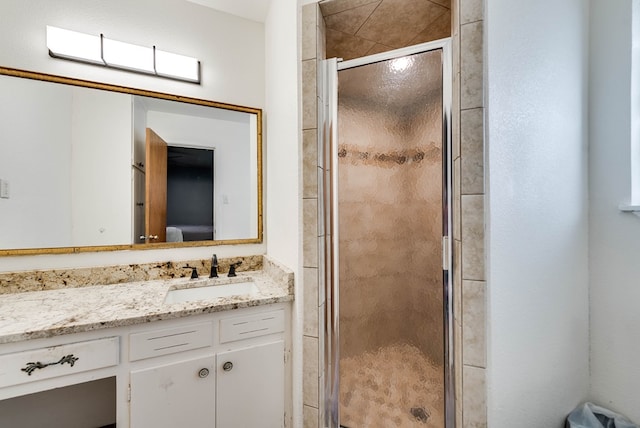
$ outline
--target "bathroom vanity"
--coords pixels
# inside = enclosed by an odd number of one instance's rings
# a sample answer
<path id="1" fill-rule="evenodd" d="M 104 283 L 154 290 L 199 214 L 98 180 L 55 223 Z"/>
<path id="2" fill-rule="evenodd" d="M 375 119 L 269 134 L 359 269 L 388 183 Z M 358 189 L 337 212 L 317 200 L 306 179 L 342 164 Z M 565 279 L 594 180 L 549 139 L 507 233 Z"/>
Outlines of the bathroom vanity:
<path id="1" fill-rule="evenodd" d="M 0 427 L 204 427 L 283 427 L 287 422 L 287 403 L 291 403 L 289 355 L 293 273 L 265 256 L 245 256 L 238 277 L 227 277 L 229 262 L 221 261 L 221 278 L 183 278 L 187 267 L 207 276 L 214 261 L 202 260 L 90 267 L 56 271 L 0 272 Z M 16 108 L 2 118 L 7 125 L 24 116 L 44 118 L 35 126 L 13 128 L 7 141 L 21 140 L 32 161 L 29 168 L 49 178 L 48 194 L 56 194 L 56 203 L 43 210 L 40 184 L 26 189 L 23 200 L 6 193 L 4 208 L 10 220 L 3 222 L 0 256 L 32 255 L 176 248 L 230 244 L 259 244 L 263 243 L 262 148 L 262 109 L 1 67 L 0 85 L 12 88 Z M 207 157 L 207 187 L 194 186 L 185 155 L 196 149 Z M 3 174 L 21 183 L 32 182 L 17 158 Z M 170 184 L 174 173 L 174 182 L 186 182 L 189 192 Z M 24 216 L 25 211 L 42 217 Z"/>
<path id="2" fill-rule="evenodd" d="M 50 422 L 46 426 L 73 426 L 162 427 L 281 427 L 285 426 L 290 346 L 290 303 L 293 299 L 293 274 L 266 262 L 264 270 L 239 273 L 237 278 L 173 279 L 0 295 L 0 426 L 30 426 L 31 421 L 45 421 L 52 416 L 45 409 L 56 409 L 70 420 Z"/>

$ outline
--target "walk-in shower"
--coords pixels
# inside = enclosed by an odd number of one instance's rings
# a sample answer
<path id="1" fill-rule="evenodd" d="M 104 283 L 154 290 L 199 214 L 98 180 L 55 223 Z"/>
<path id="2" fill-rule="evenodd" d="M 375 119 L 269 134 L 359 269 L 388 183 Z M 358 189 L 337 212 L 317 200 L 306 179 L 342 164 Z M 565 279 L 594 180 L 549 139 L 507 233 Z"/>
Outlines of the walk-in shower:
<path id="1" fill-rule="evenodd" d="M 451 84 L 450 43 L 448 39 L 350 61 L 326 60 L 322 68 L 325 105 L 321 147 L 325 156 L 324 198 L 325 226 L 324 272 L 327 307 L 324 342 L 325 370 L 325 426 L 333 428 L 398 427 L 453 427 L 453 383 L 451 281 L 449 270 L 451 255 L 448 237 L 451 223 L 450 204 L 450 116 Z"/>

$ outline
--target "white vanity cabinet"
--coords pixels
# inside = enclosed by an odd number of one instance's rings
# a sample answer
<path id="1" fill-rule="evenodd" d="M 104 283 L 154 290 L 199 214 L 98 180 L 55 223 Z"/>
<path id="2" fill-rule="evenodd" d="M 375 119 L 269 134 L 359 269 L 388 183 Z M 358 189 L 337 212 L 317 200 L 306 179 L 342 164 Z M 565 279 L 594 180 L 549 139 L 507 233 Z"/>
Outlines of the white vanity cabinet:
<path id="1" fill-rule="evenodd" d="M 290 348 L 289 326 L 290 306 L 287 302 L 152 322 L 0 345 L 0 410 L 0 426 L 37 427 L 45 421 L 53 428 L 115 425 L 119 428 L 180 427 L 256 428 L 281 428 L 285 426 L 287 406 L 284 399 L 290 395 L 286 386 L 288 367 L 284 359 Z M 32 404 L 52 401 L 54 406 L 71 405 L 64 413 L 73 419 L 74 408 L 63 388 L 71 388 L 80 383 L 91 382 L 107 391 L 92 401 L 113 400 L 104 418 L 98 419 L 89 412 L 90 422 L 83 421 L 51 420 L 42 406 Z M 32 361 L 57 364 L 35 369 L 30 376 L 19 370 Z M 72 355 L 77 359 L 73 366 L 65 362 L 59 363 L 61 356 Z M 28 413 L 40 413 L 36 423 L 24 423 Z M 34 400 L 19 403 L 20 410 L 15 410 L 16 401 L 35 393 Z M 88 387 L 77 394 L 91 401 Z"/>
<path id="2" fill-rule="evenodd" d="M 215 427 L 215 356 L 211 356 L 172 363 L 131 372 L 130 381 L 131 400 L 130 411 L 130 428 L 136 428 Z"/>
<path id="3" fill-rule="evenodd" d="M 0 427 L 36 428 L 42 426 L 72 428 L 83 428 L 89 426 L 107 426 L 116 421 L 117 374 L 120 364 L 120 336 L 113 330 L 105 330 L 98 336 L 94 333 L 81 333 L 0 345 Z"/>
<path id="4" fill-rule="evenodd" d="M 139 331 L 129 335 L 129 359 L 132 363 L 131 367 L 129 388 L 130 414 L 130 428 L 162 427 L 171 428 L 179 426 L 213 427 L 215 423 L 215 358 L 212 347 L 214 342 L 212 319 L 197 323 L 193 323 L 182 321 L 169 327 L 146 326 Z M 204 349 L 206 356 L 184 358 L 186 351 Z M 162 360 L 156 357 L 170 356 Z"/>
<path id="5" fill-rule="evenodd" d="M 67 343 L 59 345 L 0 355 L 0 388 L 17 385 L 27 384 L 43 380 L 69 376 L 102 368 L 116 366 L 119 361 L 118 337 L 110 337 L 101 339 Z"/>
<path id="6" fill-rule="evenodd" d="M 267 428 L 280 428 L 284 426 L 284 342 L 280 340 L 275 342 L 224 352 L 218 352 L 217 357 L 217 378 L 216 415 L 217 427 L 250 428 L 254 427 Z"/>
<path id="7" fill-rule="evenodd" d="M 141 326 L 129 335 L 130 395 L 129 411 L 131 428 L 163 427 L 282 428 L 285 423 L 285 366 L 286 338 L 285 305 L 265 306 L 196 317 L 197 321 L 177 320 Z"/>
<path id="8" fill-rule="evenodd" d="M 219 322 L 219 341 L 217 355 L 217 376 L 216 415 L 217 427 L 250 428 L 254 427 L 267 428 L 278 428 L 284 426 L 285 346 L 283 334 L 285 330 L 285 310 L 271 310 L 251 312 L 221 318 Z"/>

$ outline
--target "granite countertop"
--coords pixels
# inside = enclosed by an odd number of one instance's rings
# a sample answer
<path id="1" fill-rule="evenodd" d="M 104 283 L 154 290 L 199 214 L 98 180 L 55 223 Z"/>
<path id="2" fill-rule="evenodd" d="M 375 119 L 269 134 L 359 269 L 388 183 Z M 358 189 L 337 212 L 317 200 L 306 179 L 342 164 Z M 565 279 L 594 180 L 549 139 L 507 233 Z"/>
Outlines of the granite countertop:
<path id="1" fill-rule="evenodd" d="M 192 279 L 184 278 L 136 282 L 9 294 L 0 295 L 0 344 L 115 327 L 126 326 L 153 321 L 178 318 L 193 315 L 284 302 L 293 301 L 293 274 L 273 266 L 265 266 L 264 270 L 239 272 L 236 278 L 222 277 L 215 279 L 215 283 L 220 285 L 231 282 L 241 282 L 250 278 L 254 281 L 259 291 L 251 295 L 223 297 L 206 300 L 167 304 L 163 302 L 169 289 L 206 285 L 209 278 Z"/>

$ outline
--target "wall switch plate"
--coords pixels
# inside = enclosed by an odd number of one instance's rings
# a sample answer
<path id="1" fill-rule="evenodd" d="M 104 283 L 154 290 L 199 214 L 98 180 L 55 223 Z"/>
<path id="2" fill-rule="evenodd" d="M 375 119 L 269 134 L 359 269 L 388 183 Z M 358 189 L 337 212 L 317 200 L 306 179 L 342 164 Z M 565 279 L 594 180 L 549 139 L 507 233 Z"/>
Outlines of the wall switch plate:
<path id="1" fill-rule="evenodd" d="M 0 179 L 0 198 L 9 199 L 10 195 L 9 188 L 9 182 L 6 180 Z"/>

